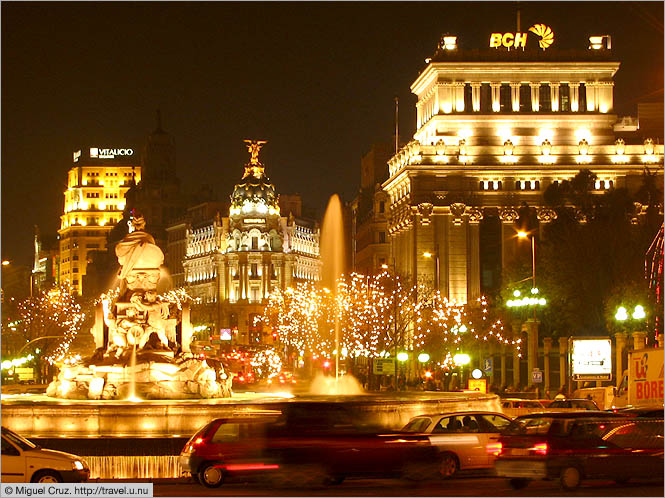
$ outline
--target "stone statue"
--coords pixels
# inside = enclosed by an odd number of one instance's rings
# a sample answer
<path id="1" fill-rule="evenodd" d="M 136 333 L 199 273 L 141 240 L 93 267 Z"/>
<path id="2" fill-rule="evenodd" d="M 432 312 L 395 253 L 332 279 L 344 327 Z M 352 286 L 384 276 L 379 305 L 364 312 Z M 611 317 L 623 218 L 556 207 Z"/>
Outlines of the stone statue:
<path id="1" fill-rule="evenodd" d="M 145 222 L 141 213 L 135 213 L 130 221 L 130 231 L 116 247 L 116 255 L 121 266 L 118 276 L 128 289 L 156 289 L 160 276 L 160 269 L 164 260 L 164 255 L 160 248 L 156 245 L 153 237 L 144 231 Z"/>
<path id="2" fill-rule="evenodd" d="M 250 175 L 260 179 L 263 174 L 264 170 L 263 164 L 259 160 L 259 152 L 261 148 L 268 141 L 258 140 L 245 140 L 250 156 L 250 163 L 245 166 L 245 171 L 243 177 L 243 179 Z"/>

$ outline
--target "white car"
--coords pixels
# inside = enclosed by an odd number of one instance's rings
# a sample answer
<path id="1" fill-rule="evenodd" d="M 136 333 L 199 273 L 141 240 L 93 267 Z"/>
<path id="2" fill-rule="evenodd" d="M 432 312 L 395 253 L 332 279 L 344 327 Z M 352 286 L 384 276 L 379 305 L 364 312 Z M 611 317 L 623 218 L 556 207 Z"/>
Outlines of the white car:
<path id="1" fill-rule="evenodd" d="M 402 431 L 412 433 L 428 433 L 431 444 L 438 447 L 441 457 L 440 475 L 444 478 L 449 478 L 455 475 L 458 470 L 475 469 L 487 469 L 492 468 L 495 457 L 487 452 L 487 444 L 498 440 L 500 432 L 512 423 L 511 419 L 501 413 L 491 412 L 476 411 L 472 412 L 455 412 L 442 414 L 422 415 L 412 418 Z"/>
<path id="2" fill-rule="evenodd" d="M 90 473 L 89 467 L 82 459 L 75 455 L 53 450 L 43 449 L 29 440 L 2 426 L 1 431 L 2 444 L 1 449 L 1 481 L 7 483 L 25 482 L 48 483 L 71 482 L 80 482 L 88 480 Z"/>

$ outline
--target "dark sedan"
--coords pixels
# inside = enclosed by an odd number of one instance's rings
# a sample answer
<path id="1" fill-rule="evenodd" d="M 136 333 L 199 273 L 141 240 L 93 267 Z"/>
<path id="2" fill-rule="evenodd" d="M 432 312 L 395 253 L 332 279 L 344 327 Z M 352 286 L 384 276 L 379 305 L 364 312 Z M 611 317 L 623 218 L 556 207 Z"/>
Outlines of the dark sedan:
<path id="1" fill-rule="evenodd" d="M 592 412 L 543 413 L 519 417 L 511 427 L 502 434 L 497 443 L 488 446 L 488 451 L 496 454 L 495 469 L 496 475 L 507 477 L 514 488 L 525 487 L 531 479 L 559 479 L 562 488 L 568 490 L 576 488 L 583 479 L 610 478 L 621 484 L 632 478 L 647 478 L 662 475 L 663 461 L 663 419 L 639 419 L 603 412 Z"/>

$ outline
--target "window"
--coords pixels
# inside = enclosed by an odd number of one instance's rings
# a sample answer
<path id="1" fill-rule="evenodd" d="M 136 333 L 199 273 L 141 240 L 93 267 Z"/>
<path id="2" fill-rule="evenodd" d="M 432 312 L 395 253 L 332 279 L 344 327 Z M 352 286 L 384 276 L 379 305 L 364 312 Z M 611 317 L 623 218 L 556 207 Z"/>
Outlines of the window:
<path id="1" fill-rule="evenodd" d="M 508 112 L 512 111 L 511 89 L 509 84 L 502 84 L 500 88 L 500 112 Z"/>
<path id="2" fill-rule="evenodd" d="M 584 83 L 580 83 L 579 90 L 579 111 L 582 112 L 586 112 L 587 108 L 586 89 L 586 87 Z"/>
<path id="3" fill-rule="evenodd" d="M 385 243 L 386 241 L 386 233 L 382 231 L 378 233 L 378 242 L 381 243 Z"/>
<path id="4" fill-rule="evenodd" d="M 472 103 L 472 89 L 471 85 L 467 83 L 464 87 L 464 106 L 465 112 L 468 112 L 473 110 Z"/>
<path id="5" fill-rule="evenodd" d="M 76 278 L 76 280 L 73 280 L 73 285 L 76 286 L 80 283 L 79 282 Z"/>
<path id="6" fill-rule="evenodd" d="M 570 112 L 570 86 L 566 83 L 561 83 L 559 91 L 560 111 L 565 112 Z"/>
<path id="7" fill-rule="evenodd" d="M 379 204 L 379 213 L 384 213 L 385 211 L 385 203 L 384 201 L 380 201 Z"/>
<path id="8" fill-rule="evenodd" d="M 549 84 L 541 84 L 539 91 L 539 98 L 540 112 L 551 112 L 552 109 L 551 104 L 551 90 Z"/>
<path id="9" fill-rule="evenodd" d="M 79 260 L 79 256 L 77 255 L 73 255 L 72 260 L 77 261 Z"/>
<path id="10" fill-rule="evenodd" d="M 520 87 L 520 112 L 529 112 L 532 110 L 531 103 L 531 90 L 529 84 L 522 84 Z"/>
<path id="11" fill-rule="evenodd" d="M 256 263 L 251 263 L 251 276 L 254 277 L 258 276 L 258 264 Z"/>
<path id="12" fill-rule="evenodd" d="M 72 273 L 78 273 L 79 271 L 79 269 L 75 267 L 74 269 L 73 267 Z"/>
<path id="13" fill-rule="evenodd" d="M 480 102 L 481 106 L 480 108 L 482 113 L 487 113 L 491 112 L 491 104 L 492 106 L 491 97 L 491 91 L 489 83 L 484 83 L 481 85 L 481 89 Z"/>
<path id="14" fill-rule="evenodd" d="M 253 235 L 251 246 L 252 250 L 257 250 L 258 248 L 258 237 L 254 236 Z"/>

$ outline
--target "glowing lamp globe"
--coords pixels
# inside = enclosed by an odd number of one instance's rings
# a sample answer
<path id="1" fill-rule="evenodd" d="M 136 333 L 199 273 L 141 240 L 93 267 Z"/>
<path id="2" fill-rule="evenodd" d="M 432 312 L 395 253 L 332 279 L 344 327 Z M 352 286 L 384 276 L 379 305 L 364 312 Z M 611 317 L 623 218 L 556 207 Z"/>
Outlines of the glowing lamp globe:
<path id="1" fill-rule="evenodd" d="M 408 354 L 404 352 L 400 352 L 397 356 L 397 358 L 398 360 L 403 362 L 407 360 L 408 360 Z"/>
<path id="2" fill-rule="evenodd" d="M 476 369 L 473 370 L 471 374 L 474 379 L 480 379 L 482 376 L 482 372 L 481 370 L 476 368 Z"/>
<path id="3" fill-rule="evenodd" d="M 419 362 L 424 363 L 430 360 L 430 355 L 426 353 L 421 353 L 418 357 Z"/>
<path id="4" fill-rule="evenodd" d="M 460 365 L 465 365 L 469 363 L 470 361 L 470 356 L 467 354 L 462 354 L 464 353 L 460 354 L 456 354 L 453 358 L 454 363 Z"/>

